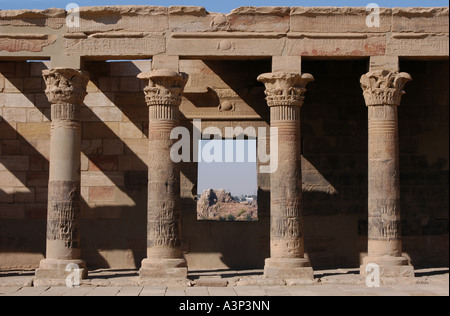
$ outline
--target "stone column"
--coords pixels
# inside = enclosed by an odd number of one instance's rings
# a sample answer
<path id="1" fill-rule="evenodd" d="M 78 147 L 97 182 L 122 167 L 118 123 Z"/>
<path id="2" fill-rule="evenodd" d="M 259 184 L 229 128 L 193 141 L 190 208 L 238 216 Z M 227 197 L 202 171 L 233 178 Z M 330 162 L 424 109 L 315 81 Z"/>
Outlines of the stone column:
<path id="1" fill-rule="evenodd" d="M 181 228 L 180 215 L 181 211 L 180 196 L 180 174 L 179 165 L 171 160 L 170 151 L 176 141 L 170 138 L 171 131 L 179 125 L 179 109 L 184 88 L 187 82 L 188 75 L 174 71 L 163 69 L 141 74 L 137 77 L 146 81 L 147 85 L 144 90 L 146 102 L 149 107 L 149 150 L 148 165 L 149 171 L 148 200 L 147 258 L 143 260 L 140 272 L 141 278 L 166 278 L 187 279 L 187 265 L 181 250 Z"/>
<path id="2" fill-rule="evenodd" d="M 313 279 L 313 272 L 309 260 L 304 257 L 304 245 L 302 207 L 301 143 L 300 124 L 300 109 L 303 104 L 306 84 L 315 79 L 309 74 L 303 74 L 278 72 L 260 75 L 257 79 L 266 84 L 266 98 L 271 114 L 271 129 L 278 128 L 278 169 L 271 176 L 271 236 L 270 241 L 271 257 L 265 260 L 265 277 L 288 279 Z"/>
<path id="3" fill-rule="evenodd" d="M 412 79 L 409 74 L 388 70 L 374 70 L 362 76 L 361 83 L 368 111 L 369 138 L 368 153 L 369 164 L 368 169 L 368 256 L 364 258 L 360 273 L 365 276 L 367 264 L 376 264 L 380 266 L 381 276 L 406 277 L 414 276 L 414 268 L 409 264 L 409 260 L 402 255 L 402 249 L 400 211 L 400 181 L 398 131 L 398 107 L 401 101 L 405 84 Z"/>
<path id="4" fill-rule="evenodd" d="M 56 68 L 48 70 L 44 70 L 43 75 L 46 85 L 45 93 L 51 105 L 51 118 L 50 169 L 49 174 L 48 197 L 47 238 L 46 259 L 41 262 L 35 274 L 39 278 L 64 279 L 68 273 L 64 270 L 70 263 L 73 269 L 76 264 L 82 271 L 81 276 L 85 277 L 87 273 L 85 261 L 81 260 L 80 233 L 80 187 L 81 133 L 80 108 L 87 93 L 86 89 L 89 79 L 88 72 L 67 68 Z"/>

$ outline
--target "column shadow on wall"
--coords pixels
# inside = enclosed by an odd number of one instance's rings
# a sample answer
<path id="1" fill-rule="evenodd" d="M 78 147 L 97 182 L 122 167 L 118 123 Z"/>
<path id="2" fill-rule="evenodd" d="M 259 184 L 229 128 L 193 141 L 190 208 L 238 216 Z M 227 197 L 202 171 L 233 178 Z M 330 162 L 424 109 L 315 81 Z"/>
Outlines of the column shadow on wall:
<path id="1" fill-rule="evenodd" d="M 1 147 L 0 163 L 2 168 L 15 178 L 8 179 L 8 184 L 0 190 L 0 252 L 7 253 L 36 253 L 41 257 L 45 257 L 47 198 L 48 172 L 48 160 L 36 149 L 38 140 L 27 140 L 19 134 L 17 130 L 8 122 L 0 116 L 0 143 Z"/>
<path id="2" fill-rule="evenodd" d="M 302 72 L 313 74 L 315 81 L 308 84 L 305 101 L 301 114 L 303 195 L 305 243 L 305 250 L 309 257 L 312 265 L 315 269 L 360 268 L 360 254 L 367 249 L 367 231 L 359 228 L 367 223 L 367 149 L 367 111 L 359 82 L 360 76 L 367 71 L 367 60 L 349 61 L 302 60 Z"/>
<path id="3" fill-rule="evenodd" d="M 405 92 L 398 110 L 399 124 L 401 205 L 403 249 L 410 257 L 413 265 L 416 269 L 420 267 L 448 267 L 449 261 L 449 129 L 449 61 L 424 61 L 400 60 L 400 70 L 409 73 L 414 79 L 406 85 Z"/>
<path id="4" fill-rule="evenodd" d="M 192 185 L 191 192 L 187 192 L 182 199 L 183 211 L 182 217 L 183 221 L 183 229 L 185 238 L 183 242 L 185 250 L 195 263 L 195 266 L 226 266 L 232 269 L 260 269 L 264 267 L 264 260 L 269 257 L 270 229 L 270 192 L 263 190 L 258 184 L 258 222 L 231 222 L 201 221 L 197 220 L 197 202 L 194 198 L 197 194 L 198 163 L 183 163 L 181 167 L 182 173 Z M 268 107 L 265 105 L 264 86 L 255 79 L 262 73 L 270 71 L 270 61 L 266 60 L 255 61 L 205 60 L 204 63 L 235 93 L 246 103 L 256 111 L 267 123 L 270 119 Z M 207 92 L 200 94 L 188 94 L 184 96 L 198 108 L 207 107 L 217 108 L 220 103 L 220 99 L 213 87 L 208 87 Z M 192 134 L 193 124 L 183 117 L 183 123 Z M 235 126 L 231 120 L 239 120 L 239 117 L 230 117 L 230 127 Z M 196 254 L 202 255 L 204 263 L 197 261 Z M 220 260 L 213 263 L 208 261 L 208 254 L 212 255 L 211 260 Z M 186 194 L 193 197 L 187 199 Z"/>
<path id="5" fill-rule="evenodd" d="M 108 180 L 104 183 L 97 183 L 91 187 L 113 185 L 116 189 L 116 199 L 122 199 L 127 201 L 126 205 L 121 205 L 120 201 L 112 201 L 92 203 L 82 200 L 82 249 L 83 257 L 87 262 L 89 268 L 110 268 L 109 261 L 122 266 L 125 261 L 139 268 L 141 260 L 146 256 L 146 212 L 148 176 L 147 165 L 120 137 L 117 129 L 113 129 L 88 107 L 84 104 L 81 109 L 82 115 L 82 152 L 88 160 L 86 169 L 82 174 L 82 187 L 88 185 L 86 181 L 94 181 L 89 173 L 91 167 L 95 173 L 101 174 Z M 28 171 L 23 182 L 24 187 L 42 186 L 46 191 L 41 193 L 42 197 L 42 204 L 31 203 L 24 208 L 20 204 L 14 203 L 9 207 L 18 208 L 30 218 L 39 218 L 41 225 L 32 225 L 30 221 L 23 221 L 23 225 L 33 227 L 27 230 L 21 228 L 16 231 L 2 231 L 9 236 L 17 235 L 17 231 L 27 231 L 27 236 L 19 239 L 29 238 L 29 231 L 35 231 L 38 238 L 32 238 L 23 245 L 13 244 L 9 238 L 4 237 L 8 242 L 8 249 L 17 249 L 14 251 L 38 252 L 45 256 L 46 215 L 47 201 L 48 171 L 48 160 L 35 149 L 36 144 L 31 144 L 19 135 L 13 141 L 20 141 L 22 150 L 16 152 L 6 149 L 2 151 L 2 157 L 7 153 L 11 155 L 30 155 L 33 164 L 41 163 L 46 164 L 46 170 L 38 173 L 45 173 L 45 177 L 34 180 L 33 176 L 37 177 L 36 171 Z M 131 93 L 136 101 L 133 108 L 127 108 L 127 103 L 116 105 L 129 118 L 128 122 L 143 132 L 148 129 L 148 109 L 145 103 L 143 91 Z M 44 93 L 45 86 L 42 77 L 38 77 L 41 83 L 31 88 L 18 83 L 15 88 L 28 98 L 49 122 L 50 118 L 50 105 Z M 123 149 L 122 155 L 110 155 L 103 152 L 105 139 L 114 141 L 114 145 Z M 95 79 L 99 74 L 99 70 L 92 70 L 87 63 L 91 78 L 98 83 Z M 11 201 L 26 199 L 26 193 L 18 192 Z M 15 129 L 7 126 L 7 131 L 2 132 L 1 139 L 12 133 L 16 133 Z M 121 163 L 132 166 L 126 170 L 118 170 Z M 47 69 L 46 64 L 33 65 L 42 69 Z M 13 84 L 17 81 L 5 74 L 6 78 Z M 114 250 L 122 250 L 122 253 L 115 257 Z M 115 95 L 108 90 L 105 96 Z M 105 258 L 105 253 L 110 253 L 110 258 Z M 12 174 L 21 172 L 12 169 Z M 121 100 L 127 100 L 126 93 Z M 13 229 L 14 225 L 4 225 Z M 2 223 L 6 224 L 6 220 L 2 219 Z M 6 142 L 2 141 L 3 149 Z M 114 104 L 114 98 L 110 101 Z"/>
<path id="6" fill-rule="evenodd" d="M 119 87 L 112 87 L 113 83 L 101 83 L 102 78 L 107 79 L 111 74 L 109 70 L 111 66 L 104 62 L 86 62 L 86 70 L 91 74 L 91 81 L 111 102 L 123 115 L 122 122 L 117 122 L 120 130 L 113 130 L 115 122 L 106 122 L 89 107 L 84 106 L 83 111 L 89 122 L 84 124 L 87 128 L 83 130 L 83 138 L 85 142 L 89 139 L 91 144 L 83 151 L 89 160 L 89 170 L 86 174 L 96 170 L 101 171 L 114 184 L 115 190 L 114 201 L 105 202 L 92 200 L 84 205 L 85 213 L 95 214 L 93 219 L 88 215 L 83 222 L 83 234 L 90 260 L 90 267 L 95 268 L 140 267 L 142 260 L 146 257 L 147 221 L 148 168 L 145 160 L 147 156 L 148 118 L 148 110 L 140 81 L 136 77 L 141 71 L 131 62 L 122 62 L 116 65 L 127 69 L 127 80 L 134 80 L 134 84 L 127 83 L 125 87 L 119 82 Z M 92 188 L 101 187 L 102 183 L 92 183 Z M 118 91 L 122 88 L 130 87 L 131 91 Z M 95 145 L 99 138 L 102 142 L 101 146 Z M 140 132 L 144 136 L 140 139 L 136 138 Z M 107 148 L 106 143 L 111 146 L 116 148 Z M 117 152 L 118 147 L 124 149 Z M 127 126 L 132 123 L 132 127 Z"/>
<path id="7" fill-rule="evenodd" d="M 208 267 L 220 265 L 236 270 L 251 269 L 260 269 L 264 267 L 264 260 L 269 256 L 269 219 L 270 193 L 258 187 L 258 221 L 250 222 L 233 222 L 201 221 L 197 220 L 197 192 L 198 162 L 181 162 L 182 226 L 182 232 L 183 238 L 182 243 L 183 251 L 191 258 L 195 266 L 203 266 Z M 185 118 L 182 118 L 181 125 L 185 127 L 193 134 L 193 123 Z M 191 148 L 193 148 L 193 139 L 191 139 Z M 197 253 L 203 258 L 196 258 Z M 220 271 L 214 269 L 210 271 Z"/>
<path id="8" fill-rule="evenodd" d="M 247 104 L 256 111 L 257 114 L 268 124 L 270 124 L 270 111 L 265 100 L 264 88 L 264 84 L 257 81 L 257 77 L 264 73 L 271 72 L 271 60 L 205 60 L 204 63 L 222 80 Z M 237 116 L 235 119 L 240 120 Z"/>

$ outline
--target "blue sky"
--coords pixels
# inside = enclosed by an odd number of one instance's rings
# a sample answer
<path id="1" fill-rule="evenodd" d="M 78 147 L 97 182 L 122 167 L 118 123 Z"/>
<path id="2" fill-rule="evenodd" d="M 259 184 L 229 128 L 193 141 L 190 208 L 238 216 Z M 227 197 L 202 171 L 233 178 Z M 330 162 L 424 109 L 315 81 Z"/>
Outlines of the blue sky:
<path id="1" fill-rule="evenodd" d="M 199 148 L 198 181 L 198 195 L 207 189 L 224 189 L 230 192 L 234 195 L 250 195 L 257 194 L 257 165 L 256 161 L 257 157 L 257 144 L 256 140 L 242 140 L 238 141 L 230 140 L 226 141 L 218 140 L 201 140 Z M 212 161 L 216 149 L 220 150 L 218 162 L 204 162 L 209 156 Z M 236 142 L 241 142 L 242 147 L 240 149 Z M 204 147 L 209 144 L 212 146 L 207 149 Z M 242 161 L 237 157 L 242 155 Z M 232 162 L 224 162 L 226 161 L 234 161 Z"/>
<path id="2" fill-rule="evenodd" d="M 76 3 L 80 6 L 120 5 L 158 5 L 162 6 L 183 5 L 204 6 L 209 12 L 217 12 L 228 13 L 233 9 L 242 6 L 365 6 L 372 2 L 376 3 L 382 7 L 417 7 L 449 6 L 449 1 L 439 0 L 388 0 L 342 0 L 338 1 L 328 0 L 230 0 L 226 1 L 210 0 L 0 0 L 0 10 L 17 9 L 43 9 L 52 7 L 65 8 L 67 4 L 72 2 Z"/>

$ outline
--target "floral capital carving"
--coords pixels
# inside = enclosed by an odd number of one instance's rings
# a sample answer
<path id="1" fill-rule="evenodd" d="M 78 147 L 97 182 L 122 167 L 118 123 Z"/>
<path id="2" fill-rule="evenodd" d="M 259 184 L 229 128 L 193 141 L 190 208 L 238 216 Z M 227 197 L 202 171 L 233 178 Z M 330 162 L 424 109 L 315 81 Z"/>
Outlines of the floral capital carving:
<path id="1" fill-rule="evenodd" d="M 302 106 L 305 98 L 306 86 L 309 82 L 314 81 L 314 77 L 310 74 L 302 74 L 292 73 L 277 72 L 273 73 L 269 73 L 263 74 L 258 77 L 258 81 L 263 82 L 266 87 L 265 93 L 267 102 L 269 107 L 276 106 Z"/>
<path id="2" fill-rule="evenodd" d="M 400 106 L 402 96 L 407 93 L 403 90 L 407 82 L 412 81 L 412 77 L 408 73 L 402 72 L 400 73 L 387 70 L 378 70 L 369 72 L 361 77 L 361 85 L 366 103 L 367 106 L 391 105 Z"/>
<path id="3" fill-rule="evenodd" d="M 87 93 L 86 88 L 89 81 L 89 77 L 88 72 L 69 68 L 53 68 L 55 69 L 43 70 L 43 75 L 46 85 L 45 93 L 50 103 L 55 104 L 59 104 L 63 103 L 70 104 L 82 104 Z"/>
<path id="4" fill-rule="evenodd" d="M 147 84 L 144 90 L 147 106 L 165 105 L 178 106 L 181 104 L 184 88 L 188 80 L 188 75 L 184 73 L 180 73 L 169 70 L 155 70 L 153 71 L 139 74 L 138 78 L 147 82 Z"/>

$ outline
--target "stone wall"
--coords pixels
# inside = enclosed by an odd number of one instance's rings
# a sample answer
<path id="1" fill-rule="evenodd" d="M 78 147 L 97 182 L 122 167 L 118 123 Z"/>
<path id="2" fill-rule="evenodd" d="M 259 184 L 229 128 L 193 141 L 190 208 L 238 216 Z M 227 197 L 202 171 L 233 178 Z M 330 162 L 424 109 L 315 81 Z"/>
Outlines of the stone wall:
<path id="1" fill-rule="evenodd" d="M 448 8 L 380 8 L 380 27 L 368 26 L 366 8 L 302 7 L 241 7 L 228 14 L 207 12 L 203 7 L 106 6 L 80 8 L 80 25 L 74 26 L 65 19 L 73 14 L 62 9 L 0 11 L 0 269 L 36 268 L 47 253 L 46 238 L 51 126 L 51 106 L 46 96 L 42 70 L 62 67 L 71 69 L 66 74 L 82 68 L 91 75 L 84 103 L 79 112 L 81 123 L 81 241 L 82 257 L 89 267 L 139 268 L 147 253 L 147 216 L 149 165 L 159 171 L 172 164 L 153 165 L 149 161 L 149 107 L 144 93 L 158 93 L 164 86 L 151 90 L 149 70 L 162 70 L 170 82 L 171 71 L 189 74 L 179 111 L 181 124 L 193 134 L 193 119 L 201 119 L 203 128 L 216 125 L 223 133 L 225 127 L 276 127 L 282 110 L 290 128 L 283 135 L 283 171 L 274 176 L 258 174 L 259 221 L 243 223 L 197 222 L 196 215 L 197 164 L 181 163 L 181 194 L 173 194 L 173 206 L 181 196 L 182 247 L 189 269 L 262 268 L 274 249 L 269 217 L 290 204 L 296 223 L 292 242 L 299 250 L 295 259 L 310 264 L 303 256 L 303 247 L 314 268 L 358 267 L 371 248 L 367 244 L 380 236 L 368 236 L 368 174 L 380 190 L 384 178 L 394 179 L 393 193 L 381 190 L 384 199 L 394 196 L 391 212 L 399 219 L 397 191 L 401 191 L 401 204 L 404 250 L 415 267 L 448 265 L 448 138 L 448 59 L 449 53 Z M 386 151 L 381 137 L 373 142 L 393 162 L 400 160 L 399 175 L 385 168 L 383 174 L 369 173 L 368 164 L 379 156 L 368 157 L 368 112 L 359 79 L 371 69 L 380 72 L 379 84 L 384 71 L 395 77 L 398 70 L 409 73 L 412 77 L 398 111 L 399 158 L 396 151 L 397 109 L 390 120 L 393 145 Z M 78 166 L 78 121 L 71 125 L 74 144 L 55 156 L 67 163 L 60 166 Z M 291 139 L 301 143 L 303 192 L 302 203 L 298 202 L 299 170 L 289 168 L 299 161 L 299 153 L 287 145 Z M 283 86 L 265 91 L 269 94 L 281 91 L 286 94 L 275 100 L 295 100 L 295 110 L 282 102 L 267 104 L 264 91 L 274 82 Z M 297 73 L 291 78 L 301 79 L 300 73 L 309 73 L 316 79 L 307 86 L 289 86 L 289 73 Z M 377 231 L 384 203 L 380 198 L 371 216 L 371 231 Z M 293 180 L 288 189 L 296 192 L 294 198 L 282 190 L 271 190 L 288 174 Z M 178 209 L 166 213 L 166 231 L 178 224 Z M 156 128 L 152 135 L 169 144 L 168 133 Z M 64 77 L 62 88 L 70 94 L 71 78 Z M 172 105 L 172 124 L 176 123 L 178 103 Z M 79 183 L 79 173 L 73 169 L 74 178 L 57 179 Z M 166 174 L 157 181 L 161 189 L 171 176 Z M 174 240 L 178 254 L 180 238 L 177 232 Z M 293 123 L 301 117 L 301 131 Z M 304 231 L 301 226 L 300 207 L 304 216 Z M 286 224 L 280 231 L 280 236 L 287 232 Z M 171 181 L 178 182 L 178 170 Z M 72 198 L 78 204 L 78 190 Z M 53 102 L 71 103 L 64 98 Z M 393 237 L 399 231 L 396 222 Z"/>
<path id="2" fill-rule="evenodd" d="M 356 79 L 367 70 L 367 61 L 307 61 L 303 63 L 304 71 L 315 75 L 316 80 L 308 86 L 308 96 L 302 109 L 302 123 L 303 155 L 307 162 L 303 164 L 304 182 L 305 223 L 306 249 L 310 256 L 312 264 L 316 266 L 357 266 L 360 258 L 367 250 L 367 111 Z M 400 62 L 400 68 L 414 78 L 407 90 L 399 110 L 401 205 L 404 242 L 404 250 L 417 266 L 448 265 L 448 168 L 449 154 L 448 139 L 449 135 L 448 110 L 448 61 L 405 61 Z M 314 167 L 315 171 L 308 171 L 310 165 Z"/>
<path id="3" fill-rule="evenodd" d="M 81 159 L 82 183 L 82 211 L 85 251 L 92 265 L 126 267 L 135 265 L 132 251 L 145 253 L 146 213 L 136 213 L 137 209 L 146 210 L 147 167 L 146 162 L 148 144 L 144 130 L 148 130 L 148 112 L 137 75 L 151 64 L 147 63 L 131 62 L 109 64 L 104 62 L 86 63 L 92 77 L 87 89 L 89 94 L 81 111 L 82 129 L 82 155 Z M 36 262 L 45 252 L 45 232 L 46 222 L 50 125 L 50 106 L 45 96 L 41 69 L 47 68 L 47 63 L 5 62 L 0 64 L 5 85 L 1 95 L 1 170 L 1 201 L 2 255 L 12 252 L 17 254 L 6 256 L 2 264 L 16 266 L 29 265 Z M 35 253 L 33 261 L 13 258 L 29 251 Z"/>
<path id="4" fill-rule="evenodd" d="M 91 77 L 84 106 L 81 111 L 82 128 L 82 242 L 83 256 L 89 267 L 138 268 L 146 252 L 148 112 L 141 84 L 135 75 L 149 69 L 150 61 L 128 62 L 87 61 L 85 67 Z M 367 250 L 367 112 L 358 79 L 368 69 L 368 59 L 356 60 L 305 60 L 302 71 L 314 74 L 316 80 L 309 85 L 301 117 L 302 139 L 305 230 L 305 246 L 313 267 L 358 267 Z M 44 94 L 45 88 L 41 73 L 49 63 L 0 62 L 0 269 L 23 268 L 36 268 L 45 254 L 45 248 L 50 122 L 50 106 Z M 402 217 L 405 252 L 409 254 L 415 266 L 448 266 L 448 61 L 405 61 L 399 66 L 414 77 L 399 109 L 401 168 Z M 265 104 L 262 84 L 255 81 L 258 74 L 270 71 L 270 60 L 250 61 L 217 61 L 181 60 L 180 70 L 192 73 L 181 108 L 184 125 L 192 130 L 192 117 L 203 117 L 203 128 L 210 126 L 255 126 L 268 127 L 268 109 Z M 196 220 L 196 163 L 184 163 L 181 168 L 183 237 L 182 244 L 191 270 L 226 268 L 262 268 L 269 253 L 269 235 L 270 190 L 269 177 L 259 175 L 259 222 L 245 223 L 200 222 Z M 227 101 L 234 104 L 235 110 L 229 113 L 219 111 L 217 107 Z M 202 81 L 218 94 L 202 88 Z"/>
<path id="5" fill-rule="evenodd" d="M 207 12 L 203 7 L 108 6 L 104 7 L 80 7 L 80 26 L 67 28 L 65 24 L 66 18 L 70 13 L 61 9 L 0 11 L 0 25 L 4 31 L 0 35 L 0 56 L 10 57 L 25 56 L 53 56 L 61 60 L 66 56 L 140 56 L 144 58 L 160 54 L 179 56 L 234 56 L 259 57 L 288 55 L 293 56 L 448 56 L 448 7 L 438 8 L 380 8 L 380 27 L 369 27 L 366 23 L 367 12 L 365 7 L 247 7 L 237 8 L 228 14 Z M 33 29 L 38 26 L 41 31 L 37 36 Z"/>
<path id="6" fill-rule="evenodd" d="M 399 109 L 400 153 L 401 153 L 400 168 L 403 231 L 404 241 L 404 250 L 420 265 L 431 265 L 448 264 L 449 252 L 448 239 L 449 211 L 449 82 L 448 76 L 449 66 L 448 61 L 438 62 L 403 61 L 400 66 L 414 78 L 410 85 L 404 98 L 404 102 Z"/>

